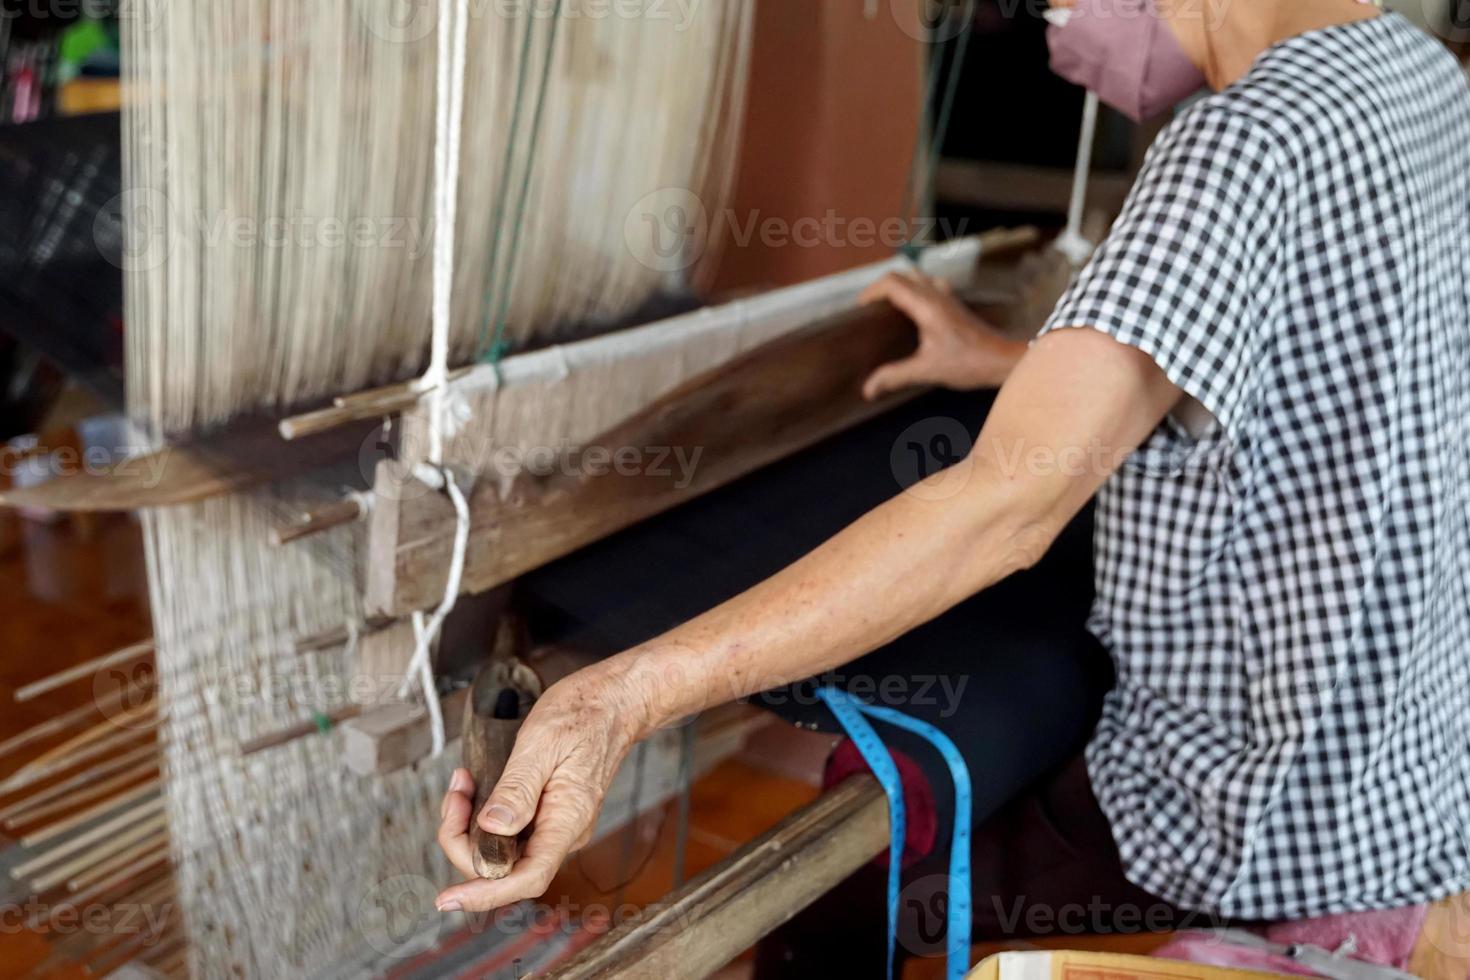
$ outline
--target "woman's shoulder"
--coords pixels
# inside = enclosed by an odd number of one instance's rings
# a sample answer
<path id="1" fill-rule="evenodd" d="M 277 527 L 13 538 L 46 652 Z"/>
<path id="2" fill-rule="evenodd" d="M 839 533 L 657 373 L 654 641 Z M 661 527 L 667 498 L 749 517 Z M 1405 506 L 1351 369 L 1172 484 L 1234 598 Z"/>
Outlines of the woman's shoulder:
<path id="1" fill-rule="evenodd" d="M 1200 99 L 1183 110 L 1161 133 L 1148 153 L 1146 166 L 1155 170 L 1186 170 L 1201 175 L 1250 174 L 1257 178 L 1278 176 L 1290 154 L 1281 152 L 1296 138 L 1292 120 L 1265 110 L 1257 103 L 1241 99 L 1238 92 L 1227 90 Z"/>
<path id="2" fill-rule="evenodd" d="M 1417 120 L 1433 118 L 1438 126 L 1463 129 L 1470 136 L 1470 91 L 1454 58 L 1435 40 L 1397 14 L 1301 34 L 1267 50 L 1244 77 L 1222 91 L 1205 96 L 1180 113 L 1155 143 L 1155 154 L 1196 160 L 1211 155 L 1207 165 L 1215 169 L 1245 166 L 1268 169 L 1289 182 L 1293 175 L 1308 180 L 1333 158 L 1356 155 L 1377 144 L 1414 143 Z"/>

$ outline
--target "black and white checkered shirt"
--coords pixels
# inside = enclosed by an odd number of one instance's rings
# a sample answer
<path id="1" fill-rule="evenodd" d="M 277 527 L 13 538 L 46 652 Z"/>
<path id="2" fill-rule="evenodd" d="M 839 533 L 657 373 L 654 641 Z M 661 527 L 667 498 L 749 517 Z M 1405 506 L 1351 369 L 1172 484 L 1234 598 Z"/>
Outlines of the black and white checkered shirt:
<path id="1" fill-rule="evenodd" d="M 1092 779 L 1134 883 L 1184 906 L 1252 918 L 1283 918 L 1414 903 L 1470 889 L 1470 91 L 1452 56 L 1398 15 L 1299 35 L 1265 52 L 1242 81 L 1190 108 L 1159 139 L 1113 233 L 1055 312 L 1046 329 L 1091 326 L 1147 353 L 1215 418 L 1199 438 L 1171 420 L 1110 481 L 1100 497 L 1096 549 L 1099 595 L 1091 626 L 1116 659 L 1118 682 L 1087 754 Z"/>

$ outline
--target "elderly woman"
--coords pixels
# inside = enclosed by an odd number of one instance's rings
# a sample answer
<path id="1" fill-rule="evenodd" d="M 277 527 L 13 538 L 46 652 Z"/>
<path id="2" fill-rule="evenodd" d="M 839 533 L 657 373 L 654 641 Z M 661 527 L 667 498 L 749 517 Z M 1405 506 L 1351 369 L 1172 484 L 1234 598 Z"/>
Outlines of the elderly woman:
<path id="1" fill-rule="evenodd" d="M 998 817 L 994 800 L 978 807 L 976 911 L 1025 918 L 1025 902 L 1142 902 L 1254 921 L 1411 904 L 1470 889 L 1470 155 L 1470 91 L 1453 57 L 1405 20 L 1352 0 L 1240 0 L 1146 4 L 1083 0 L 1070 24 L 1053 30 L 1054 67 L 1128 113 L 1154 114 L 1207 86 L 1214 91 L 1181 113 L 1159 138 L 1115 227 L 1029 349 L 1006 342 L 930 281 L 893 276 L 870 291 L 911 315 L 921 336 L 917 355 L 874 376 L 869 394 L 907 385 L 1001 389 L 967 459 L 883 504 L 778 574 L 702 615 L 552 687 L 530 714 L 505 774 L 481 814 L 472 814 L 468 773 L 458 772 L 444 804 L 443 848 L 468 873 L 467 826 L 510 835 L 532 828 L 521 862 L 507 879 L 457 884 L 439 896 L 440 909 L 482 910 L 542 894 L 567 855 L 587 838 L 613 774 L 636 741 L 699 710 L 837 668 L 880 649 L 1038 561 L 1096 493 L 1095 603 L 1086 626 L 1117 672 L 1081 761 L 1043 779 Z M 882 969 L 882 946 L 849 928 L 814 957 L 795 941 L 774 959 L 796 975 L 830 975 L 852 948 L 869 974 Z M 947 720 L 983 784 L 986 747 L 965 743 L 964 731 L 1009 698 L 999 686 L 973 684 Z M 995 644 L 983 628 L 969 637 L 959 662 L 980 673 L 1001 657 L 1030 658 L 1024 643 Z M 1040 602 L 1030 611 L 1037 634 L 1055 630 Z"/>

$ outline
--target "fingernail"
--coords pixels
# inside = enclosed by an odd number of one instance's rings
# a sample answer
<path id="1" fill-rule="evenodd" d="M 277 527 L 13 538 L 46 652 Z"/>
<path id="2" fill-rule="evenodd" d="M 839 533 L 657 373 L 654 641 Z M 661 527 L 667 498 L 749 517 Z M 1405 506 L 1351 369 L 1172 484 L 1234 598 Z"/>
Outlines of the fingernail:
<path id="1" fill-rule="evenodd" d="M 437 906 L 439 912 L 444 913 L 449 913 L 462 911 L 462 904 L 456 900 L 449 900 Z"/>
<path id="2" fill-rule="evenodd" d="M 464 770 L 455 770 L 452 776 L 450 789 L 455 792 L 466 793 L 470 791 L 470 785 L 471 781 Z"/>
<path id="3" fill-rule="evenodd" d="M 513 812 L 508 807 L 496 804 L 489 807 L 485 812 L 485 818 L 490 822 L 508 830 L 515 816 Z"/>

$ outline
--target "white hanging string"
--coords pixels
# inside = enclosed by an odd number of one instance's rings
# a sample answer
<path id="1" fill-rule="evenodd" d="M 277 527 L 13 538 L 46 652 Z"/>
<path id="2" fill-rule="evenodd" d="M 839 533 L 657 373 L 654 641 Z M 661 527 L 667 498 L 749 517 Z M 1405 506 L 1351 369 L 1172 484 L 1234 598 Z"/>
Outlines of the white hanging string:
<path id="1" fill-rule="evenodd" d="M 444 467 L 444 443 L 452 421 L 446 395 L 452 311 L 469 14 L 466 0 L 439 0 L 436 106 L 432 340 L 430 365 L 417 387 L 428 394 L 429 465 L 417 468 L 416 477 L 433 488 L 448 493 L 457 514 L 454 546 L 445 594 L 438 608 L 428 618 L 421 612 L 414 613 L 415 649 L 398 693 L 402 698 L 417 680 L 431 720 L 433 756 L 441 754 L 446 742 L 444 722 L 431 662 L 432 647 L 459 596 L 470 525 L 468 504 L 452 473 Z"/>
<path id="2" fill-rule="evenodd" d="M 1073 184 L 1066 227 L 1055 243 L 1057 249 L 1063 253 L 1075 267 L 1086 262 L 1096 246 L 1081 233 L 1088 189 L 1091 175 L 1092 157 L 1098 117 L 1099 100 L 1097 95 L 1090 91 L 1086 95 Z"/>
<path id="3" fill-rule="evenodd" d="M 433 755 L 437 756 L 444 748 L 446 741 L 442 711 L 432 670 L 430 652 L 445 620 L 454 607 L 461 587 L 470 527 L 470 517 L 466 498 L 448 470 L 422 466 L 415 472 L 418 478 L 434 489 L 447 492 L 456 510 L 456 526 L 453 549 L 444 598 L 438 608 L 428 618 L 421 612 L 414 612 L 412 620 L 415 633 L 415 651 L 399 690 L 399 697 L 405 696 L 416 678 L 424 694 L 431 723 Z"/>

